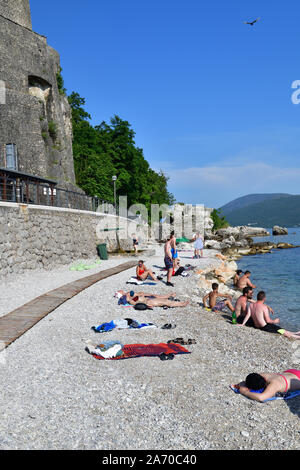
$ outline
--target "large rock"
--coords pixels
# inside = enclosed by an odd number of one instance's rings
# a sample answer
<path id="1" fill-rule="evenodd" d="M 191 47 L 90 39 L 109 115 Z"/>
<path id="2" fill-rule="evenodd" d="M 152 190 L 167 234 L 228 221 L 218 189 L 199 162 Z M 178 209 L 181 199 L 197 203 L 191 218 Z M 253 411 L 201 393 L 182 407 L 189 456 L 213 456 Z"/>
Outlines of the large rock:
<path id="1" fill-rule="evenodd" d="M 272 230 L 272 234 L 276 236 L 279 235 L 288 235 L 288 231 L 287 228 L 285 228 L 275 225 Z"/>

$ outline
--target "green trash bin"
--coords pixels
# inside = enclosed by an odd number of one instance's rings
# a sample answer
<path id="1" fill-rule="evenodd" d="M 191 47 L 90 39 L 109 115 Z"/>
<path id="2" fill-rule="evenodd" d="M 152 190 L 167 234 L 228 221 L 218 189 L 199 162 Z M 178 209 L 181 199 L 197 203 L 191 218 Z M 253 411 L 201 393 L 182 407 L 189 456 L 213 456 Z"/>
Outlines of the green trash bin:
<path id="1" fill-rule="evenodd" d="M 108 258 L 107 247 L 105 243 L 103 244 L 101 244 L 97 245 L 97 249 L 100 259 L 104 260 L 108 260 Z"/>

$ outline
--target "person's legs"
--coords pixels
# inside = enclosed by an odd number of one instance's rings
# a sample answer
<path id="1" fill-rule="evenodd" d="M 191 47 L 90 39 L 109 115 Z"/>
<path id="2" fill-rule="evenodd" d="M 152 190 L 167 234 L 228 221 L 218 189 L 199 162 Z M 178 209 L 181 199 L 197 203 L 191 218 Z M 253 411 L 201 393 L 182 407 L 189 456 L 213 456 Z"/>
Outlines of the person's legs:
<path id="1" fill-rule="evenodd" d="M 230 301 L 229 300 L 225 300 L 225 305 L 232 311 L 230 312 L 234 312 L 235 310 Z"/>
<path id="2" fill-rule="evenodd" d="M 149 299 L 149 301 L 147 301 L 147 305 L 153 307 L 163 307 L 165 306 L 173 308 L 174 307 L 183 307 L 189 304 L 189 301 L 181 302 L 168 300 L 168 299 L 162 300 L 164 299 Z"/>

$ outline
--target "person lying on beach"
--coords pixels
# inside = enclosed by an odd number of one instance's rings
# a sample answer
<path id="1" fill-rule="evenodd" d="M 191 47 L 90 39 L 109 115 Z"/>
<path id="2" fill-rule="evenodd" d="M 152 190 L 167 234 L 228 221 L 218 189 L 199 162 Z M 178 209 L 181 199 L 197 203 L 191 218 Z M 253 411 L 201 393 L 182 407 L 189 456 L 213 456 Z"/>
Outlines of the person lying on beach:
<path id="1" fill-rule="evenodd" d="M 250 286 L 248 287 L 256 288 L 256 287 L 250 280 L 250 278 L 251 272 L 247 270 L 248 271 L 245 271 L 244 275 L 239 278 L 237 282 L 237 288 L 241 290 L 245 287 Z"/>
<path id="2" fill-rule="evenodd" d="M 233 283 L 236 288 L 237 286 L 237 284 L 239 280 L 241 275 L 243 272 L 241 270 L 237 270 L 235 275 L 233 279 Z"/>
<path id="3" fill-rule="evenodd" d="M 136 269 L 136 276 L 138 280 L 142 280 L 143 281 L 147 279 L 149 275 L 156 283 L 159 280 L 150 269 L 147 269 L 145 265 L 143 260 L 140 260 Z"/>
<path id="4" fill-rule="evenodd" d="M 251 399 L 261 402 L 273 397 L 278 393 L 284 393 L 300 390 L 300 370 L 290 369 L 279 374 L 273 373 L 252 373 L 247 376 L 245 381 L 235 385 L 231 385 L 232 388 L 238 389 L 241 394 Z"/>
<path id="5" fill-rule="evenodd" d="M 206 301 L 209 299 L 209 308 L 211 308 L 213 312 L 214 311 L 223 311 L 224 308 L 227 307 L 232 311 L 230 312 L 234 312 L 235 309 L 232 305 L 232 298 L 231 296 L 227 294 L 223 294 L 219 293 L 218 288 L 218 284 L 213 282 L 212 287 L 213 290 L 203 297 L 203 301 L 204 307 L 207 307 Z M 222 297 L 223 299 L 217 302 L 218 297 Z"/>
<path id="6" fill-rule="evenodd" d="M 279 324 L 280 321 L 279 318 L 271 319 L 269 313 L 269 309 L 267 305 L 265 305 L 266 295 L 264 291 L 260 291 L 257 295 L 257 301 L 250 304 L 247 310 L 247 313 L 243 321 L 239 326 L 244 326 L 251 316 L 255 328 L 268 332 L 281 334 L 288 338 L 300 339 L 300 331 L 296 332 L 291 332 L 282 328 Z"/>
<path id="7" fill-rule="evenodd" d="M 174 299 L 175 293 L 172 295 L 164 295 L 146 294 L 142 292 L 138 293 L 134 293 L 134 290 L 126 293 L 121 290 L 115 294 L 121 295 L 120 300 L 122 299 L 121 303 L 125 304 L 127 303 L 131 305 L 135 305 L 139 303 L 143 303 L 150 307 L 186 307 L 189 303 L 188 301 L 182 302 L 176 300 L 171 300 L 170 297 Z"/>

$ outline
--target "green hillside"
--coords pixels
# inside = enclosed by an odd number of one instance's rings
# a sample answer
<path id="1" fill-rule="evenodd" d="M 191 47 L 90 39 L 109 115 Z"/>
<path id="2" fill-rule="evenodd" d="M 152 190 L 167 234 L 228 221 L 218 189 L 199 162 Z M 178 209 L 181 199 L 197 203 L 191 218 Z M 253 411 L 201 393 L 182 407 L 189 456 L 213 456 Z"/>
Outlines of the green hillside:
<path id="1" fill-rule="evenodd" d="M 249 194 L 238 198 L 222 206 L 220 209 L 223 215 L 227 216 L 231 212 L 238 209 L 241 209 L 247 206 L 258 203 L 268 200 L 291 196 L 291 194 L 281 193 L 265 193 L 261 194 Z"/>
<path id="2" fill-rule="evenodd" d="M 300 195 L 294 196 L 285 196 L 274 199 L 270 199 L 246 206 L 246 207 L 234 210 L 226 214 L 226 218 L 230 225 L 234 226 L 252 224 L 256 224 L 262 227 L 271 227 L 275 225 L 290 227 L 300 226 Z"/>

